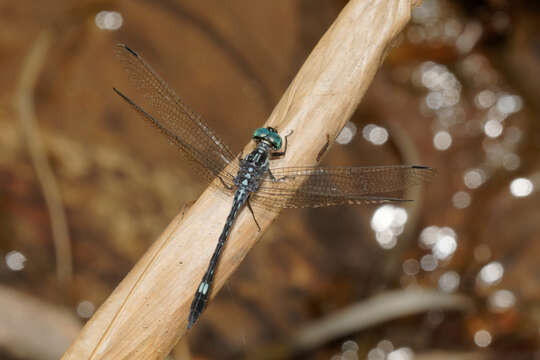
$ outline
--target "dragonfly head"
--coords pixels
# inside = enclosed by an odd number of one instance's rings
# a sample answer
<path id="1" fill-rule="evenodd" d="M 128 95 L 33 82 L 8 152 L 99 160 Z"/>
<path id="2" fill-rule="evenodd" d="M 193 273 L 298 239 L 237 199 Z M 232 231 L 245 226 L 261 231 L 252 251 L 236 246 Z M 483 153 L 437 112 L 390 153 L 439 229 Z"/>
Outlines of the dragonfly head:
<path id="1" fill-rule="evenodd" d="M 272 149 L 277 151 L 281 148 L 282 144 L 282 140 L 281 136 L 277 132 L 277 130 L 271 127 L 264 128 L 259 128 L 254 132 L 253 137 L 254 141 L 258 143 L 261 141 L 268 143 L 272 148 Z"/>

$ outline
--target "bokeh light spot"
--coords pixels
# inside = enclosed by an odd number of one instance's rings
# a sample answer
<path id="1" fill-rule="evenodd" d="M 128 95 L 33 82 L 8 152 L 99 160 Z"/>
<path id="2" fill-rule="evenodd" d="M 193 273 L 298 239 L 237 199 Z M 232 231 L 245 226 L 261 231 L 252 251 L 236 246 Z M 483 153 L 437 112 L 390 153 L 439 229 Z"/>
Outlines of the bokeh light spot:
<path id="1" fill-rule="evenodd" d="M 524 178 L 517 178 L 512 181 L 510 185 L 510 191 L 513 196 L 518 197 L 525 197 L 531 194 L 534 188 L 533 184 L 530 179 Z"/>
<path id="2" fill-rule="evenodd" d="M 502 124 L 498 121 L 494 120 L 488 120 L 484 125 L 484 131 L 487 136 L 491 138 L 496 138 L 500 136 L 502 134 L 503 128 Z"/>
<path id="3" fill-rule="evenodd" d="M 433 141 L 434 146 L 437 150 L 442 151 L 449 149 L 452 143 L 452 136 L 446 131 L 440 131 L 435 134 Z"/>
<path id="4" fill-rule="evenodd" d="M 478 330 L 474 335 L 474 340 L 475 344 L 479 347 L 486 347 L 490 345 L 492 341 L 492 337 L 490 333 L 486 330 Z"/>
<path id="5" fill-rule="evenodd" d="M 76 310 L 78 315 L 82 318 L 90 318 L 93 314 L 95 310 L 95 307 L 93 303 L 89 301 L 85 300 L 79 303 Z"/>
<path id="6" fill-rule="evenodd" d="M 122 26 L 123 22 L 123 17 L 119 12 L 115 11 L 100 11 L 95 17 L 95 23 L 97 27 L 103 30 L 107 30 L 111 31 L 118 30 Z"/>
<path id="7" fill-rule="evenodd" d="M 516 297 L 512 291 L 508 290 L 502 289 L 496 291 L 489 296 L 488 300 L 488 304 L 491 311 L 496 312 L 503 312 L 509 309 L 515 305 L 516 301 Z"/>
<path id="8" fill-rule="evenodd" d="M 471 203 L 471 198 L 470 194 L 464 191 L 459 191 L 454 194 L 452 198 L 452 202 L 455 208 L 462 209 L 469 207 Z"/>
<path id="9" fill-rule="evenodd" d="M 343 145 L 349 144 L 354 138 L 357 132 L 357 128 L 355 124 L 349 121 L 343 128 L 337 137 L 336 140 L 337 143 Z"/>
<path id="10" fill-rule="evenodd" d="M 441 276 L 438 281 L 438 285 L 441 290 L 445 292 L 450 293 L 456 291 L 459 286 L 460 282 L 460 277 L 458 273 L 454 271 L 448 271 L 441 275 Z"/>
<path id="11" fill-rule="evenodd" d="M 5 256 L 5 261 L 8 268 L 13 271 L 20 271 L 24 269 L 25 265 L 26 259 L 25 255 L 18 251 L 9 251 Z"/>
<path id="12" fill-rule="evenodd" d="M 487 285 L 492 285 L 497 283 L 501 280 L 504 273 L 504 268 L 501 263 L 494 261 L 486 265 L 480 270 L 479 274 L 479 278 L 481 282 Z"/>

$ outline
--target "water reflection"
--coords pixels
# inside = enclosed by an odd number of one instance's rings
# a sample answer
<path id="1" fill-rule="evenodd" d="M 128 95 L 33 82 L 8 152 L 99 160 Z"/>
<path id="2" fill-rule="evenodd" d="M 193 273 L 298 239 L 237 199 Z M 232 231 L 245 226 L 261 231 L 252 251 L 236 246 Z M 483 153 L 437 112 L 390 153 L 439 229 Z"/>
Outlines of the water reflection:
<path id="1" fill-rule="evenodd" d="M 457 242 L 455 236 L 448 234 L 440 234 L 440 237 L 436 243 L 432 248 L 433 254 L 437 259 L 441 260 L 445 260 L 452 256 L 457 248 Z"/>
<path id="2" fill-rule="evenodd" d="M 402 347 L 389 353 L 387 357 L 387 360 L 411 360 L 414 358 L 414 354 L 412 350 L 411 349 L 406 347 Z"/>
<path id="3" fill-rule="evenodd" d="M 502 113 L 506 114 L 510 114 L 518 112 L 521 110 L 523 102 L 521 97 L 517 95 L 504 94 L 499 97 L 497 101 L 496 108 Z"/>
<path id="4" fill-rule="evenodd" d="M 458 191 L 453 195 L 452 200 L 453 205 L 458 209 L 463 209 L 469 207 L 471 203 L 471 195 L 468 193 L 464 191 Z"/>
<path id="5" fill-rule="evenodd" d="M 341 355 L 341 360 L 358 360 L 358 355 L 356 351 L 350 350 L 345 350 Z"/>
<path id="6" fill-rule="evenodd" d="M 456 291 L 459 286 L 460 282 L 460 277 L 458 273 L 454 271 L 448 271 L 441 275 L 441 276 L 438 281 L 438 283 L 439 289 L 445 292 L 450 293 Z"/>
<path id="7" fill-rule="evenodd" d="M 428 272 L 433 271 L 437 268 L 438 264 L 438 261 L 436 257 L 430 254 L 426 254 L 428 255 L 425 255 L 421 258 L 420 263 L 422 270 L 426 271 Z"/>
<path id="8" fill-rule="evenodd" d="M 488 298 L 488 305 L 491 311 L 496 312 L 503 312 L 511 308 L 515 305 L 516 301 L 516 297 L 513 292 L 503 289 L 502 290 L 498 290 L 491 294 Z"/>
<path id="9" fill-rule="evenodd" d="M 336 354 L 329 359 L 334 360 L 357 360 L 358 358 L 358 352 L 359 348 L 358 344 L 354 341 L 350 340 L 347 340 L 342 344 L 341 349 L 341 354 Z"/>
<path id="10" fill-rule="evenodd" d="M 9 251 L 5 256 L 5 261 L 8 268 L 13 271 L 20 271 L 24 269 L 25 265 L 26 259 L 25 255 L 18 251 L 13 250 L 15 251 Z"/>
<path id="11" fill-rule="evenodd" d="M 78 315 L 82 318 L 90 318 L 93 314 L 95 310 L 95 307 L 93 303 L 89 301 L 85 300 L 79 303 L 76 310 Z"/>
<path id="12" fill-rule="evenodd" d="M 531 194 L 534 188 L 532 181 L 526 178 L 517 178 L 512 181 L 510 185 L 510 191 L 513 196 L 518 197 L 525 197 Z"/>
<path id="13" fill-rule="evenodd" d="M 411 276 L 417 275 L 420 269 L 420 265 L 418 261 L 415 259 L 410 258 L 404 261 L 402 266 L 404 274 Z"/>
<path id="14" fill-rule="evenodd" d="M 499 121 L 495 120 L 488 120 L 484 125 L 484 131 L 486 135 L 487 136 L 491 138 L 496 138 L 500 136 L 502 134 L 503 130 L 503 126 Z"/>
<path id="15" fill-rule="evenodd" d="M 388 340 L 383 340 L 378 343 L 377 347 L 370 350 L 367 355 L 367 360 L 411 360 L 414 358 L 414 354 L 412 350 L 407 347 L 402 347 L 394 350 L 394 345 Z"/>
<path id="16" fill-rule="evenodd" d="M 381 350 L 386 354 L 391 352 L 394 350 L 394 346 L 392 342 L 389 340 L 388 340 L 384 339 L 386 340 L 382 340 L 377 344 L 377 348 Z"/>
<path id="17" fill-rule="evenodd" d="M 486 265 L 481 269 L 479 273 L 478 278 L 480 282 L 486 285 L 493 285 L 497 283 L 501 280 L 504 273 L 504 268 L 501 263 L 494 261 Z"/>
<path id="18" fill-rule="evenodd" d="M 476 95 L 474 100 L 476 105 L 478 109 L 487 109 L 494 105 L 496 101 L 496 96 L 494 92 L 488 89 L 480 91 L 477 95 Z"/>
<path id="19" fill-rule="evenodd" d="M 420 81 L 423 86 L 430 90 L 430 91 L 426 97 L 425 102 L 429 109 L 436 110 L 446 107 L 451 107 L 455 105 L 459 102 L 462 88 L 461 84 L 453 73 L 449 71 L 447 67 L 430 61 L 420 64 Z"/>
<path id="20" fill-rule="evenodd" d="M 477 169 L 470 169 L 465 172 L 464 177 L 464 185 L 471 189 L 475 189 L 479 187 L 486 181 L 487 177 L 485 171 L 479 168 L 475 168 Z"/>
<path id="21" fill-rule="evenodd" d="M 385 249 L 391 249 L 397 244 L 397 236 L 403 232 L 404 226 L 407 221 L 408 217 L 406 210 L 400 207 L 392 205 L 383 205 L 376 210 L 373 215 L 371 221 L 371 227 L 376 234 L 376 239 L 380 246 Z"/>
<path id="22" fill-rule="evenodd" d="M 439 227 L 435 226 L 429 226 L 425 228 L 421 231 L 419 242 L 420 247 L 421 247 L 425 249 L 431 249 L 436 242 L 437 240 L 437 234 L 439 230 Z"/>
<path id="23" fill-rule="evenodd" d="M 482 347 L 486 347 L 490 345 L 492 341 L 492 337 L 490 333 L 486 330 L 478 330 L 474 335 L 474 341 L 477 346 Z"/>
<path id="24" fill-rule="evenodd" d="M 352 122 L 348 121 L 341 131 L 340 132 L 336 139 L 336 143 L 343 145 L 349 144 L 354 138 L 357 132 L 357 126 Z"/>
<path id="25" fill-rule="evenodd" d="M 477 21 L 471 21 L 465 26 L 464 30 L 461 34 L 456 41 L 456 48 L 460 53 L 465 54 L 470 52 L 474 47 L 480 38 L 482 34 L 483 30 L 482 25 Z"/>
<path id="26" fill-rule="evenodd" d="M 359 346 L 358 345 L 355 341 L 351 340 L 346 340 L 342 345 L 342 351 L 349 351 L 351 350 L 356 352 L 359 350 Z"/>
<path id="27" fill-rule="evenodd" d="M 446 131 L 438 131 L 433 138 L 433 142 L 434 146 L 437 150 L 442 151 L 449 149 L 452 143 L 452 138 L 450 134 Z"/>
<path id="28" fill-rule="evenodd" d="M 440 2 L 437 0 L 424 0 L 420 6 L 413 8 L 411 16 L 411 20 L 415 23 L 425 25 L 431 25 L 435 24 L 438 20 L 440 16 L 441 12 Z"/>
<path id="29" fill-rule="evenodd" d="M 389 135 L 387 130 L 383 127 L 377 125 L 371 124 L 367 124 L 362 130 L 362 134 L 365 139 L 375 145 L 382 145 L 387 142 Z"/>
<path id="30" fill-rule="evenodd" d="M 119 12 L 115 11 L 100 11 L 95 17 L 95 23 L 97 27 L 103 30 L 107 30 L 111 31 L 118 30 L 122 26 L 123 22 L 123 17 Z"/>
<path id="31" fill-rule="evenodd" d="M 368 360 L 385 360 L 386 356 L 386 353 L 382 350 L 378 348 L 374 348 L 369 351 L 367 357 Z"/>
<path id="32" fill-rule="evenodd" d="M 436 226 L 429 226 L 422 230 L 419 241 L 420 247 L 431 250 L 435 260 L 446 260 L 453 255 L 457 248 L 457 236 L 454 230 L 449 227 L 444 227 L 440 228 Z"/>

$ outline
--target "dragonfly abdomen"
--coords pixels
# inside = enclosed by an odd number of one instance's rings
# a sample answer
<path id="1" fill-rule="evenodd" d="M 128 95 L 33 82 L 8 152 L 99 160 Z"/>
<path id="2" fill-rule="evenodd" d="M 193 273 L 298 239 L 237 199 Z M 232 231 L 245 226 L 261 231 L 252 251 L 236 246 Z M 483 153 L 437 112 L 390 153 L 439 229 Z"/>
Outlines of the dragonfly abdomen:
<path id="1" fill-rule="evenodd" d="M 214 252 L 211 258 L 207 269 L 198 287 L 193 301 L 192 302 L 188 322 L 188 329 L 190 329 L 197 320 L 204 309 L 209 298 L 210 290 L 213 280 L 215 271 L 218 264 L 221 253 L 230 233 L 233 224 L 240 210 L 247 200 L 249 193 L 245 188 L 239 188 L 235 193 L 232 207 L 220 236 Z"/>

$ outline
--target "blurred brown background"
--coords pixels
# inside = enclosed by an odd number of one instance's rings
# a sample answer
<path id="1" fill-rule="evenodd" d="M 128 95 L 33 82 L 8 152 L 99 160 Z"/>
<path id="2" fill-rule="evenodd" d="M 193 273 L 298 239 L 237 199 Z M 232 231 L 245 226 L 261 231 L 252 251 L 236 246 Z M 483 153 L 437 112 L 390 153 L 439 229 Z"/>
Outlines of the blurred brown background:
<path id="1" fill-rule="evenodd" d="M 425 0 L 388 56 L 358 110 L 322 163 L 329 165 L 382 165 L 418 163 L 439 169 L 436 181 L 408 195 L 416 201 L 404 208 L 338 208 L 286 211 L 255 247 L 188 336 L 193 358 L 224 359 L 266 357 L 329 359 L 540 359 L 540 312 L 540 221 L 540 122 L 540 15 L 538 2 L 501 0 L 469 1 Z M 111 90 L 112 85 L 137 98 L 114 54 L 114 44 L 122 41 L 140 53 L 169 83 L 237 152 L 248 142 L 253 129 L 262 124 L 308 54 L 346 2 L 342 0 L 247 1 L 243 0 L 76 1 L 2 1 L 0 10 L 0 359 L 49 359 L 61 355 L 81 325 L 89 318 L 184 204 L 196 199 L 202 189 L 196 176 L 180 162 L 175 149 L 141 121 Z M 451 305 L 439 309 L 436 304 L 416 309 L 414 302 L 422 303 L 422 292 L 401 315 L 385 319 L 296 351 L 294 341 L 303 326 L 376 296 L 396 296 L 388 291 L 421 288 L 439 292 Z M 371 313 L 369 305 L 357 311 Z"/>

